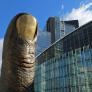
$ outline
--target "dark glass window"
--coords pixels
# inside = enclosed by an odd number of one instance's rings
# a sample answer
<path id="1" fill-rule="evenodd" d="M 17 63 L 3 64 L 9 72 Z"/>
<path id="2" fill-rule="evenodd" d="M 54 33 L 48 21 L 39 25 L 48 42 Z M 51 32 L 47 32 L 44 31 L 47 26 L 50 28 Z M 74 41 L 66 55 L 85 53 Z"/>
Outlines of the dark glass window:
<path id="1" fill-rule="evenodd" d="M 81 48 L 84 46 L 83 35 L 83 30 L 81 28 L 79 31 L 79 44 Z"/>
<path id="2" fill-rule="evenodd" d="M 83 37 L 84 45 L 88 45 L 88 35 L 87 28 L 84 28 L 83 31 Z"/>
<path id="3" fill-rule="evenodd" d="M 89 40 L 90 45 L 92 45 L 92 24 L 87 27 Z"/>
<path id="4" fill-rule="evenodd" d="M 77 30 L 74 34 L 74 47 L 76 50 L 79 46 L 79 42 L 78 33 Z"/>

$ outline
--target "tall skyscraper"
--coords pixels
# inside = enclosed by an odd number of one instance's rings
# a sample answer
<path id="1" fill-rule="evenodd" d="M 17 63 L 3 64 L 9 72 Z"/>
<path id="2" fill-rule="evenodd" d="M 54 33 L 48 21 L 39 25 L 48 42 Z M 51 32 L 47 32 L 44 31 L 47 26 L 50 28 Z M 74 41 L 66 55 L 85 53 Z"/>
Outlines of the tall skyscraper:
<path id="1" fill-rule="evenodd" d="M 78 20 L 74 20 L 64 21 L 59 18 L 61 17 L 52 17 L 48 18 L 48 19 L 46 23 L 45 30 L 41 31 L 38 31 L 38 37 L 36 51 L 36 55 L 40 54 L 42 52 L 47 48 L 53 43 L 59 39 L 63 37 L 73 31 L 77 28 L 78 28 L 79 24 L 78 25 Z"/>
<path id="2" fill-rule="evenodd" d="M 78 20 L 74 20 L 64 21 L 59 18 L 61 17 L 50 17 L 47 21 L 46 28 L 47 26 L 47 32 L 51 32 L 51 43 L 53 43 L 59 39 L 63 37 L 69 33 L 73 31 L 77 28 L 79 27 L 79 25 Z"/>

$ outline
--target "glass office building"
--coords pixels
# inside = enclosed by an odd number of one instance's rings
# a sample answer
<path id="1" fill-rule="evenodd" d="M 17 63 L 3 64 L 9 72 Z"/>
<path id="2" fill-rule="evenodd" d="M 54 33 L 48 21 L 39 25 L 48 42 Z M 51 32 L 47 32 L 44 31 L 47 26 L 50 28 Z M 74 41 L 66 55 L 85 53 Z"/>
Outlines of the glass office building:
<path id="1" fill-rule="evenodd" d="M 49 17 L 46 23 L 46 25 L 43 30 L 39 29 L 38 31 L 38 35 L 36 49 L 36 56 L 41 53 L 53 43 L 59 39 L 63 37 L 73 31 L 77 28 L 78 28 L 79 25 L 78 20 L 73 20 L 65 21 L 61 21 L 60 17 Z"/>
<path id="2" fill-rule="evenodd" d="M 92 22 L 90 22 L 78 28 L 74 31 L 65 36 L 64 38 L 60 39 L 51 45 L 51 46 L 38 56 L 37 57 L 36 65 L 35 70 L 35 78 L 34 82 L 35 92 L 92 92 Z"/>
<path id="3" fill-rule="evenodd" d="M 36 56 L 41 53 L 43 52 L 41 51 L 43 51 L 51 45 L 51 36 L 50 32 L 39 30 L 38 32 L 38 36 L 36 46 Z"/>
<path id="4" fill-rule="evenodd" d="M 69 33 L 73 31 L 77 28 L 79 27 L 79 25 L 78 20 L 72 20 L 64 21 L 60 19 L 62 18 L 58 17 L 49 17 L 46 23 L 46 29 L 47 27 L 46 31 L 51 33 L 51 43 L 53 43 L 59 39 L 63 37 Z"/>

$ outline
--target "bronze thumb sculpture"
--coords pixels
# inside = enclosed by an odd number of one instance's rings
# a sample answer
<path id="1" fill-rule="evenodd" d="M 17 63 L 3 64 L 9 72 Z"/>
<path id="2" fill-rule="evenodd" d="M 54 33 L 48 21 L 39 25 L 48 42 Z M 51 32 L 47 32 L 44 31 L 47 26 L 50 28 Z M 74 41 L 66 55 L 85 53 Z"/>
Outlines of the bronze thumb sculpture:
<path id="1" fill-rule="evenodd" d="M 35 44 L 37 36 L 37 23 L 36 19 L 32 16 L 28 14 L 24 13 L 20 14 L 18 14 L 18 15 L 14 17 L 9 26 L 6 33 L 4 40 L 3 49 L 2 66 L 1 74 L 2 88 L 3 89 L 2 92 L 29 92 L 30 89 L 30 92 L 34 92 L 33 81 L 34 81 L 34 77 L 35 61 Z"/>

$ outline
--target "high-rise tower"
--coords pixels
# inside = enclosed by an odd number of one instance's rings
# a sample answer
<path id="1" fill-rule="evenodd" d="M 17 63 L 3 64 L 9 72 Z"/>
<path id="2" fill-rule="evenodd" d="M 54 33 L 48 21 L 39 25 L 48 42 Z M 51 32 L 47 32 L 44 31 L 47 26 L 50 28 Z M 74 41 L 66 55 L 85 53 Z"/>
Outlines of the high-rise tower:
<path id="1" fill-rule="evenodd" d="M 78 20 L 74 20 L 64 21 L 62 20 L 58 17 L 50 17 L 47 21 L 46 28 L 47 26 L 47 32 L 51 32 L 51 43 L 52 43 L 58 40 L 58 39 L 63 37 L 69 33 L 73 31 L 77 28 L 79 27 L 79 25 Z"/>

